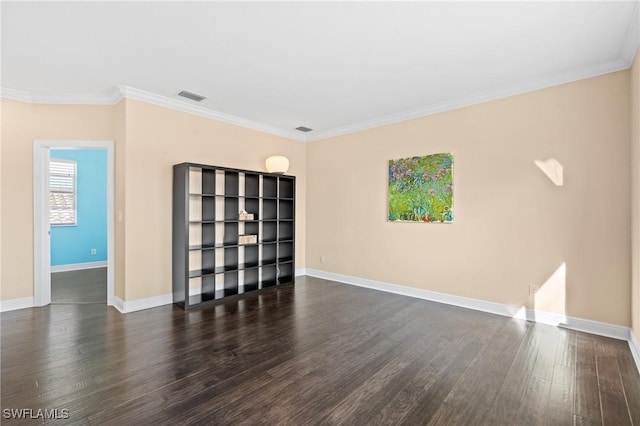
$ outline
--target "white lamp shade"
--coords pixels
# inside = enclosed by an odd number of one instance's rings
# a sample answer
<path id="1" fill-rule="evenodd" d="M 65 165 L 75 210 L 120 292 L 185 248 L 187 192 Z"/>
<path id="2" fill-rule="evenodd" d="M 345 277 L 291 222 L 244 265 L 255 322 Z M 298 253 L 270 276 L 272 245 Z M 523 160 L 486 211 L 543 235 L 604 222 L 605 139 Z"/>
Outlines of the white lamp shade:
<path id="1" fill-rule="evenodd" d="M 271 173 L 275 173 L 282 174 L 286 173 L 289 167 L 289 161 L 286 157 L 282 156 L 272 156 L 267 159 L 265 163 L 267 171 Z"/>

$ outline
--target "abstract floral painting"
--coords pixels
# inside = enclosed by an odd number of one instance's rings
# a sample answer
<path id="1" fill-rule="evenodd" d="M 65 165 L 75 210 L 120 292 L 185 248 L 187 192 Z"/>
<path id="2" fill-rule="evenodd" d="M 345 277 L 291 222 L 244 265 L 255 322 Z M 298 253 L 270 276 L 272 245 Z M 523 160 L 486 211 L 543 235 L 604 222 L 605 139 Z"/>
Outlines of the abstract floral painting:
<path id="1" fill-rule="evenodd" d="M 426 156 L 405 158 L 389 161 L 389 200 L 388 217 L 389 221 L 403 221 L 441 223 L 451 223 L 453 219 L 453 155 L 449 153 L 441 153 Z"/>

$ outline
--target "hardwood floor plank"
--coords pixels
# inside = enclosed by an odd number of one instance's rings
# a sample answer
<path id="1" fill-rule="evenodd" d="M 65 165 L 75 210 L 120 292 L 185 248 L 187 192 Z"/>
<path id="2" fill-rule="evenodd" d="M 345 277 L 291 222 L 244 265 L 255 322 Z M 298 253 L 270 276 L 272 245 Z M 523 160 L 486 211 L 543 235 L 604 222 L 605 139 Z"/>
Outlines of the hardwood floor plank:
<path id="1" fill-rule="evenodd" d="M 542 329 L 536 326 L 538 324 L 530 324 L 525 333 L 509 371 L 502 385 L 490 411 L 483 420 L 483 424 L 510 424 L 514 422 L 519 412 L 527 392 L 529 382 L 539 349 L 540 342 L 537 332 Z"/>
<path id="2" fill-rule="evenodd" d="M 560 337 L 560 333 L 564 330 L 559 330 L 555 327 L 541 325 L 540 342 L 537 354 L 524 398 L 521 404 L 520 411 L 517 416 L 517 422 L 523 424 L 543 424 L 550 413 L 544 408 L 551 405 L 550 400 L 553 376 Z M 572 411 L 567 417 L 558 419 L 558 425 L 571 424 L 573 420 Z"/>
<path id="3" fill-rule="evenodd" d="M 433 418 L 430 424 L 437 425 L 476 425 L 488 414 L 505 380 L 517 353 L 528 326 L 526 322 L 514 320 L 506 323 L 496 330 L 479 355 L 449 394 Z"/>
<path id="4" fill-rule="evenodd" d="M 637 369 L 634 361 L 630 354 L 624 354 L 624 355 L 617 357 L 618 364 L 622 382 L 630 414 L 634 425 L 640 425 L 640 375 Z"/>
<path id="5" fill-rule="evenodd" d="M 107 267 L 53 273 L 51 273 L 51 304 L 73 304 L 88 303 L 107 304 Z"/>
<path id="6" fill-rule="evenodd" d="M 574 415 L 574 426 L 593 426 L 600 425 L 603 423 L 600 421 L 594 421 L 590 419 L 576 415 Z"/>
<path id="7" fill-rule="evenodd" d="M 556 357 L 553 368 L 551 387 L 548 401 L 544 410 L 545 424 L 553 425 L 566 424 L 572 424 L 574 420 L 576 383 L 576 366 L 577 344 L 576 333 L 567 330 L 559 329 L 559 336 L 560 340 L 557 349 Z"/>
<path id="8" fill-rule="evenodd" d="M 588 421 L 594 424 L 602 424 L 602 414 L 597 373 L 594 343 L 590 337 L 583 333 L 576 333 L 576 391 L 574 399 L 575 413 L 584 422 Z"/>
<path id="9" fill-rule="evenodd" d="M 467 368 L 481 350 L 482 346 L 478 341 L 470 341 L 462 346 L 455 354 L 451 362 L 434 381 L 430 386 L 424 388 L 422 393 L 413 409 L 407 413 L 405 417 L 426 425 L 431 419 Z"/>
<path id="10" fill-rule="evenodd" d="M 188 312 L 170 305 L 124 315 L 105 305 L 58 305 L 0 313 L 0 402 L 3 408 L 67 408 L 71 417 L 50 424 L 260 424 L 425 425 L 602 424 L 638 424 L 640 380 L 626 342 L 332 282 L 306 277 L 297 279 L 295 285 L 279 287 Z M 24 421 L 2 419 L 4 424 L 31 424 Z"/>
<path id="11" fill-rule="evenodd" d="M 603 421 L 604 424 L 621 425 L 632 424 L 624 392 L 617 361 L 615 356 L 606 355 L 596 357 L 596 364 L 597 370 Z"/>

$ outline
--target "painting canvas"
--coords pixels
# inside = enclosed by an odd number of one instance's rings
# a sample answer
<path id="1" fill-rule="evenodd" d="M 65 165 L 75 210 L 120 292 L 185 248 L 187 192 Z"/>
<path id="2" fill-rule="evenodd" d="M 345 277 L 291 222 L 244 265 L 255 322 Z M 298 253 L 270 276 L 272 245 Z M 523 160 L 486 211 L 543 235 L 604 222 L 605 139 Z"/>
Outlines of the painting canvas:
<path id="1" fill-rule="evenodd" d="M 391 221 L 439 223 L 451 223 L 453 219 L 453 155 L 448 152 L 418 157 L 413 157 L 394 160 L 389 160 L 389 195 L 388 218 Z"/>

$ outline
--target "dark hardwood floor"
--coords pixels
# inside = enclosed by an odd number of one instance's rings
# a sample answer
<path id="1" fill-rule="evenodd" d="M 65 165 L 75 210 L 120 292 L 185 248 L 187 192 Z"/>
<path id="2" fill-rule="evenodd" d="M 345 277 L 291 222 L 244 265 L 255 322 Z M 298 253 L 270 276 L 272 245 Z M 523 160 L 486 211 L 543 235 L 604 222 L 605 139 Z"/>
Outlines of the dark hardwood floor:
<path id="1" fill-rule="evenodd" d="M 53 304 L 82 303 L 96 303 L 107 304 L 107 267 L 53 273 L 51 273 L 51 295 Z"/>
<path id="2" fill-rule="evenodd" d="M 295 425 L 320 424 L 369 425 L 456 425 L 603 424 L 611 425 L 640 424 L 640 379 L 626 342 L 307 277 L 298 279 L 296 285 L 276 288 L 222 304 L 186 312 L 171 305 L 123 315 L 110 307 L 95 305 L 55 305 L 1 314 L 1 408 L 66 409 L 70 417 L 50 424 L 242 424 Z M 42 420 L 24 421 L 2 419 L 3 424 L 38 424 Z"/>

